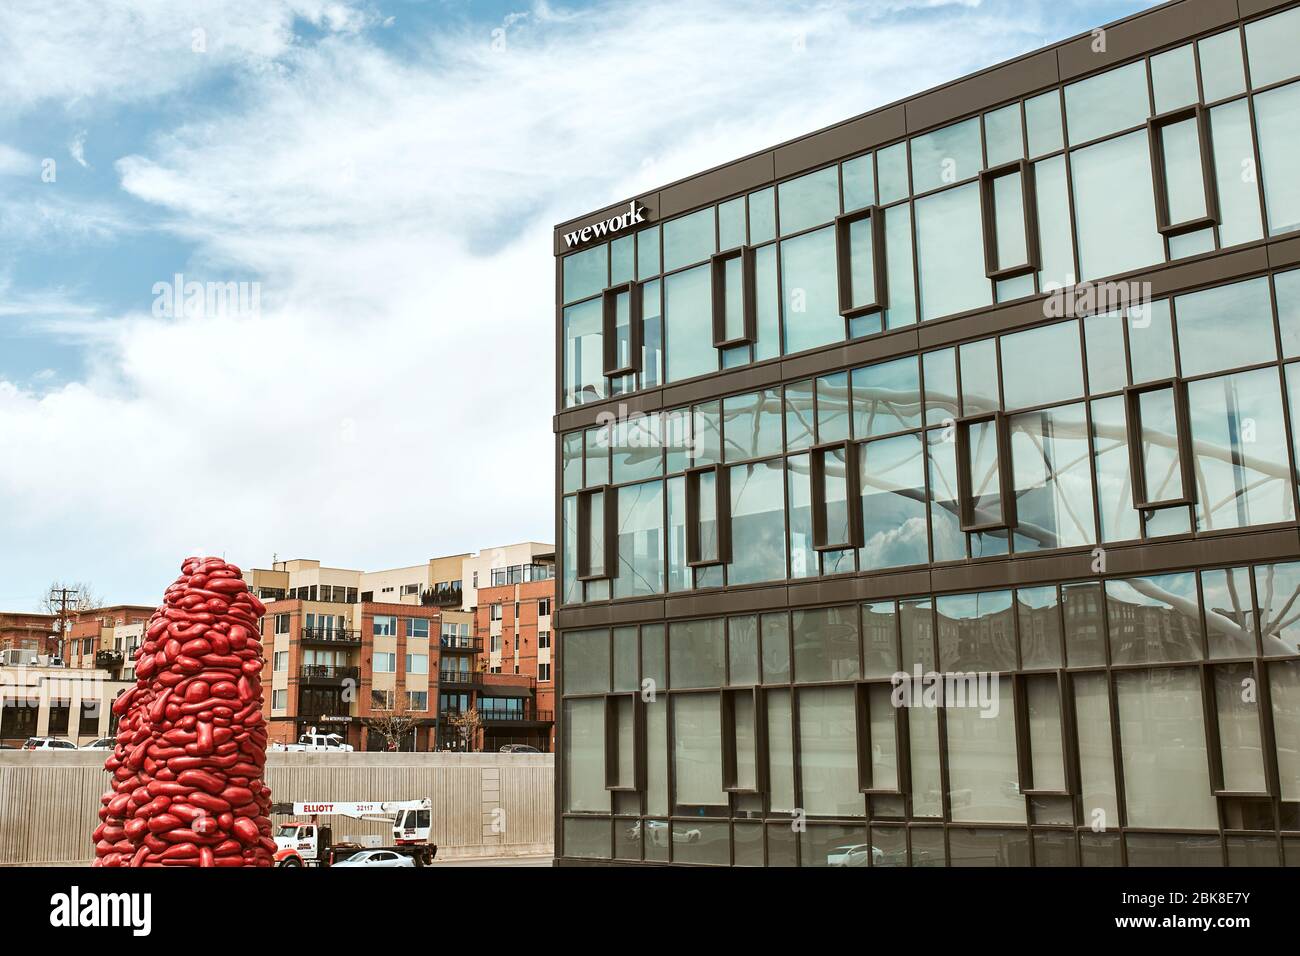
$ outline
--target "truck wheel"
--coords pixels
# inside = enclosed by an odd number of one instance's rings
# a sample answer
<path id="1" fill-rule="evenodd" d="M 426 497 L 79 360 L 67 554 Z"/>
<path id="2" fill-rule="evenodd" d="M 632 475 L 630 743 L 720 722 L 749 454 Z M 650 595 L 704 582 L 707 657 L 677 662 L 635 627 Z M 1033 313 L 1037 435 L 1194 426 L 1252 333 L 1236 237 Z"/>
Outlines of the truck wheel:
<path id="1" fill-rule="evenodd" d="M 296 868 L 302 865 L 299 859 L 295 857 L 289 857 L 280 863 L 280 867 L 291 867 Z"/>

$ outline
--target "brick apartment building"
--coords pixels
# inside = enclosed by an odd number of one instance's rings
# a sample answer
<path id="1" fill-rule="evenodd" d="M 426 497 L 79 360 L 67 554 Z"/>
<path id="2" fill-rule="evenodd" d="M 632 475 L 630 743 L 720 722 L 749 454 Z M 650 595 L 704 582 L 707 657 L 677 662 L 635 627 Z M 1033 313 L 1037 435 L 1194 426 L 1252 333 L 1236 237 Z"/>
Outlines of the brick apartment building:
<path id="1" fill-rule="evenodd" d="M 353 603 L 293 598 L 269 602 L 261 625 L 267 663 L 263 681 L 271 688 L 264 705 L 272 742 L 291 742 L 313 728 L 322 733 L 337 733 L 357 750 L 382 750 L 387 745 L 381 733 L 366 724 L 367 718 L 405 713 L 416 721 L 402 750 L 435 750 L 437 738 L 437 710 L 431 675 L 436 673 L 442 614 L 441 608 L 372 601 Z"/>
<path id="2" fill-rule="evenodd" d="M 148 606 L 123 604 L 79 612 L 70 625 L 63 652 L 67 667 L 85 669 L 101 668 L 118 679 L 134 679 L 134 653 L 142 641 L 144 628 L 155 609 Z"/>
<path id="3" fill-rule="evenodd" d="M 450 717 L 473 708 L 484 718 L 468 749 L 496 750 L 505 743 L 526 743 L 550 751 L 553 721 L 549 626 L 554 550 L 549 544 L 529 543 L 434 559 L 425 564 L 372 572 L 323 567 L 315 560 L 276 561 L 271 569 L 250 569 L 244 577 L 267 606 L 262 633 L 268 665 L 264 676 L 270 689 L 265 706 L 271 741 L 290 742 L 311 729 L 337 733 L 358 750 L 386 747 L 382 734 L 367 725 L 367 718 L 403 712 L 416 720 L 403 750 L 465 749 Z M 510 601 L 508 632 L 488 619 Z M 511 648 L 503 666 L 502 648 L 507 639 Z"/>
<path id="4" fill-rule="evenodd" d="M 507 743 L 527 744 L 551 753 L 554 741 L 553 655 L 551 633 L 551 615 L 554 599 L 554 554 L 536 554 L 529 563 L 493 569 L 486 587 L 481 583 L 477 589 L 478 606 L 475 611 L 475 636 L 482 646 L 478 662 L 484 673 L 485 686 L 479 693 L 477 705 L 483 721 L 484 750 L 495 750 Z"/>
<path id="5" fill-rule="evenodd" d="M 55 623 L 58 617 L 50 614 L 18 612 L 0 612 L 0 650 L 15 650 L 30 651 L 36 654 L 54 653 Z"/>

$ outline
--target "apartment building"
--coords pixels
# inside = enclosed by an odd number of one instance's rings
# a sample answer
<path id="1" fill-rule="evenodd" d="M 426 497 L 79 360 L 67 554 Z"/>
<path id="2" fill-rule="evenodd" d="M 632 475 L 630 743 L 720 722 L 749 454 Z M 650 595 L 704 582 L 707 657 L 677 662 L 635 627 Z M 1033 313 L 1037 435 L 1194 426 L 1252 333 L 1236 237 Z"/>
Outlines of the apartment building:
<path id="1" fill-rule="evenodd" d="M 16 612 L 0 612 L 0 650 L 9 649 L 33 652 L 37 654 L 49 654 L 55 652 L 56 629 L 57 615 L 38 613 Z"/>
<path id="2" fill-rule="evenodd" d="M 526 744 L 551 753 L 554 743 L 554 664 L 551 617 L 554 599 L 554 553 L 533 550 L 528 563 L 487 568 L 476 588 L 475 635 L 482 645 L 478 663 L 488 684 L 480 693 L 477 706 L 484 725 L 485 749 L 494 750 L 505 744 Z M 502 683 L 498 677 L 520 678 L 514 684 Z"/>
<path id="3" fill-rule="evenodd" d="M 556 226 L 556 493 L 560 662 L 557 860 L 765 866 L 840 866 L 856 847 L 862 865 L 1300 865 L 1300 631 L 1295 626 L 1300 569 L 1296 458 L 1300 434 L 1300 6 L 1273 0 L 1179 0 Z M 977 679 L 977 707 L 948 680 L 961 672 Z"/>
<path id="4" fill-rule="evenodd" d="M 276 561 L 270 569 L 249 569 L 244 575 L 250 586 L 268 605 L 262 631 L 268 660 L 266 712 L 272 740 L 291 741 L 310 728 L 338 733 L 356 748 L 378 749 L 383 737 L 367 728 L 367 718 L 403 712 L 416 720 L 406 749 L 498 749 L 502 743 L 529 743 L 549 751 L 551 718 L 549 647 L 542 654 L 544 679 L 539 685 L 535 652 L 521 660 L 518 672 L 490 674 L 488 644 L 476 626 L 476 584 L 496 580 L 501 588 L 521 585 L 532 589 L 522 602 L 533 610 L 527 641 L 549 640 L 548 622 L 538 635 L 539 590 L 550 588 L 554 548 L 530 543 L 430 559 L 427 563 L 377 571 L 325 567 L 315 560 Z M 472 709 L 479 711 L 484 724 L 468 741 L 450 718 Z M 539 692 L 549 695 L 545 706 L 539 702 Z"/>
<path id="5" fill-rule="evenodd" d="M 70 623 L 68 637 L 64 644 L 64 660 L 67 666 L 75 668 L 101 668 L 116 678 L 134 679 L 134 653 L 142 641 L 145 628 L 155 609 L 147 606 L 131 605 L 114 605 L 78 613 Z"/>

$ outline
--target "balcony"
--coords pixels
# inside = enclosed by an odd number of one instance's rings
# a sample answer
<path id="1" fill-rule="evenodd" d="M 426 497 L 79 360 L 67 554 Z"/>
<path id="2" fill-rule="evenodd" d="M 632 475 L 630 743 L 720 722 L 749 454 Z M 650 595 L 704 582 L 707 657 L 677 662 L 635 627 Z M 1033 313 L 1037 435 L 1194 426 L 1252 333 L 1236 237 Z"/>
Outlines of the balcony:
<path id="1" fill-rule="evenodd" d="M 301 642 L 306 643 L 328 644 L 335 646 L 352 646 L 359 647 L 361 643 L 361 632 L 357 630 L 347 630 L 315 627 L 311 628 L 305 627 L 301 629 Z"/>
<path id="2" fill-rule="evenodd" d="M 98 650 L 95 655 L 95 666 L 99 668 L 108 669 L 113 669 L 121 667 L 124 661 L 124 656 L 120 651 L 114 650 Z"/>
<path id="3" fill-rule="evenodd" d="M 347 680 L 355 681 L 359 679 L 359 668 L 355 666 L 345 666 L 310 664 L 303 664 L 300 668 L 300 680 L 305 683 L 326 684 L 340 684 Z"/>
<path id="4" fill-rule="evenodd" d="M 480 710 L 479 714 L 485 724 L 501 722 L 518 723 L 552 723 L 554 715 L 550 710 L 537 710 L 530 707 L 522 710 L 502 709 Z"/>
<path id="5" fill-rule="evenodd" d="M 483 682 L 484 675 L 479 672 L 463 672 L 446 670 L 439 672 L 438 680 L 440 684 L 446 687 L 469 687 L 480 686 Z"/>
<path id="6" fill-rule="evenodd" d="M 480 654 L 483 650 L 483 641 L 479 638 L 459 637 L 455 638 L 448 638 L 440 640 L 440 650 L 444 653 L 467 653 Z"/>

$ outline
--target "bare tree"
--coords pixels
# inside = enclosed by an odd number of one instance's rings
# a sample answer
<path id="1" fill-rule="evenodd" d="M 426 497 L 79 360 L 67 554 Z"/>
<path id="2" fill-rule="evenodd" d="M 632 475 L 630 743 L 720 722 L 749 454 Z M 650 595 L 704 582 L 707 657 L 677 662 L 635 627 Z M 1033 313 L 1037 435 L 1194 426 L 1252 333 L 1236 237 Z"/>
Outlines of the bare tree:
<path id="1" fill-rule="evenodd" d="M 380 710 L 370 716 L 362 718 L 362 723 L 372 732 L 379 734 L 385 742 L 385 749 L 389 751 L 399 751 L 402 742 L 415 727 L 418 717 L 407 709 L 405 695 L 395 695 L 393 707 Z"/>
<path id="2" fill-rule="evenodd" d="M 461 741 L 463 750 L 472 750 L 476 739 L 478 730 L 483 726 L 483 720 L 477 708 L 471 708 L 467 710 L 450 714 L 448 718 L 449 723 Z"/>

